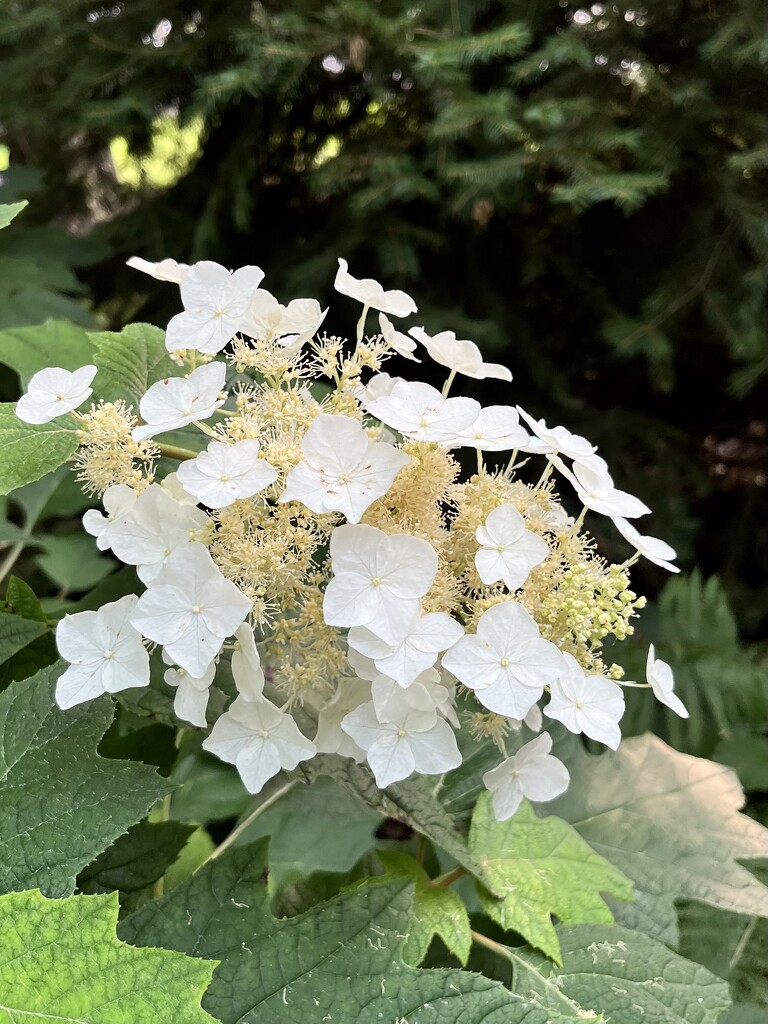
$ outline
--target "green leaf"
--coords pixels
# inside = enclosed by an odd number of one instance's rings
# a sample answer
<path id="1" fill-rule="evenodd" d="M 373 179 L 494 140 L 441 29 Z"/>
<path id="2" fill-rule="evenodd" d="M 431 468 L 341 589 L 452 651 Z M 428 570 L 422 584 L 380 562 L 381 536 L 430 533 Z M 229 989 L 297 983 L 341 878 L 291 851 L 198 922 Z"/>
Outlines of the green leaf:
<path id="1" fill-rule="evenodd" d="M 469 956 L 471 943 L 470 923 L 466 907 L 457 893 L 446 887 L 431 885 L 429 877 L 420 864 L 413 858 L 405 854 L 391 851 L 379 851 L 378 855 L 386 870 L 384 880 L 406 878 L 415 882 L 412 915 L 402 953 L 404 962 L 412 966 L 417 966 L 424 960 L 434 935 L 439 936 L 449 950 L 465 966 Z"/>
<path id="2" fill-rule="evenodd" d="M 38 559 L 39 568 L 65 592 L 84 592 L 105 579 L 115 568 L 114 561 L 100 553 L 92 537 L 83 533 L 46 537 L 43 543 L 45 551 Z"/>
<path id="3" fill-rule="evenodd" d="M 5 600 L 10 612 L 28 620 L 33 620 L 45 623 L 46 618 L 39 601 L 31 587 L 24 581 L 17 577 L 12 575 L 9 579 L 7 587 Z"/>
<path id="4" fill-rule="evenodd" d="M 215 849 L 215 845 L 206 829 L 199 827 L 193 831 L 179 856 L 169 868 L 165 875 L 165 891 L 169 892 L 185 881 L 209 858 Z"/>
<path id="5" fill-rule="evenodd" d="M 266 836 L 270 836 L 270 869 L 272 885 L 279 888 L 299 877 L 326 870 L 342 873 L 350 870 L 375 843 L 375 830 L 380 823 L 379 816 L 364 806 L 349 793 L 328 777 L 320 777 L 310 785 L 296 786 L 263 814 L 242 834 L 242 842 L 246 843 Z M 268 786 L 244 813 L 243 818 L 285 783 L 284 777 L 277 777 L 274 787 Z"/>
<path id="6" fill-rule="evenodd" d="M 307 769 L 313 776 L 328 775 L 364 802 L 384 816 L 401 820 L 429 838 L 446 853 L 479 879 L 496 895 L 495 884 L 488 875 L 482 862 L 469 848 L 457 822 L 441 803 L 439 796 L 442 779 L 420 776 L 393 785 L 382 791 L 375 784 L 372 774 L 366 765 L 357 765 L 352 759 L 320 754 L 308 764 Z"/>
<path id="7" fill-rule="evenodd" d="M 47 320 L 44 324 L 11 328 L 0 331 L 0 362 L 15 370 L 20 377 L 22 386 L 26 388 L 33 374 L 44 368 L 54 365 L 69 370 L 74 370 L 93 362 L 93 350 L 87 334 L 83 329 L 65 320 Z"/>
<path id="8" fill-rule="evenodd" d="M 0 664 L 4 663 L 20 650 L 47 631 L 47 626 L 41 622 L 27 619 L 11 614 L 0 614 Z"/>
<path id="9" fill-rule="evenodd" d="M 692 901 L 678 902 L 680 929 L 679 953 L 701 964 L 727 982 L 734 997 L 738 1001 L 763 1005 L 764 1019 L 768 1005 L 768 920 L 754 916 L 735 914 Z M 757 865 L 758 875 L 764 879 L 768 877 L 768 861 Z"/>
<path id="10" fill-rule="evenodd" d="M 632 899 L 632 885 L 625 876 L 591 848 L 565 821 L 555 817 L 538 818 L 528 802 L 524 801 L 513 817 L 501 823 L 495 819 L 490 794 L 486 793 L 479 798 L 472 822 L 469 839 L 470 849 L 484 864 L 496 890 L 504 895 L 501 901 L 480 889 L 481 902 L 485 911 L 506 930 L 513 930 L 561 964 L 560 950 L 551 915 L 555 915 L 565 924 L 612 923 L 613 915 L 599 894 L 606 893 L 623 900 Z"/>
<path id="11" fill-rule="evenodd" d="M 135 945 L 162 946 L 222 961 L 202 1004 L 225 1024 L 307 1024 L 329 1019 L 340 1024 L 380 1024 L 405 1019 L 411 1022 L 439 1020 L 444 1024 L 522 1024 L 521 1002 L 502 986 L 479 975 L 457 970 L 415 970 L 404 965 L 401 956 L 410 917 L 411 885 L 407 882 L 368 885 L 346 892 L 298 917 L 279 922 L 268 912 L 266 842 L 235 848 L 208 864 L 169 896 L 147 905 L 121 922 L 119 936 Z"/>
<path id="12" fill-rule="evenodd" d="M 152 823 L 145 820 L 133 826 L 79 873 L 76 886 L 81 893 L 91 894 L 119 891 L 125 893 L 134 893 L 150 885 L 165 874 L 169 867 L 175 862 L 195 828 L 178 822 L 162 822 Z"/>
<path id="13" fill-rule="evenodd" d="M 50 895 L 61 896 L 73 892 L 76 874 L 133 824 L 144 817 L 151 805 L 170 790 L 166 782 L 145 765 L 103 759 L 96 754 L 96 746 L 112 719 L 113 705 L 107 697 L 61 712 L 53 699 L 55 681 L 61 673 L 61 664 L 44 669 L 30 679 L 13 683 L 0 697 L 0 891 L 38 887 Z"/>
<path id="14" fill-rule="evenodd" d="M 99 369 L 94 385 L 94 397 L 110 402 L 122 398 L 135 407 L 150 385 L 160 379 L 169 376 L 178 376 L 181 371 L 171 360 L 165 346 L 165 335 L 163 330 L 149 324 L 135 323 L 127 326 L 120 332 L 102 332 L 89 335 L 95 353 L 93 360 Z"/>
<path id="15" fill-rule="evenodd" d="M 564 963 L 560 969 L 535 952 L 521 949 L 506 949 L 514 968 L 513 991 L 547 1009 L 547 1019 L 559 1024 L 574 1021 L 604 1020 L 622 1024 L 637 1024 L 642 1021 L 652 1024 L 716 1024 L 720 1014 L 731 1005 L 727 986 L 703 967 L 682 958 L 648 936 L 622 928 L 583 926 L 557 929 Z M 601 1019 L 589 1010 L 606 1014 Z"/>
<path id="16" fill-rule="evenodd" d="M 210 980 L 215 964 L 164 950 L 133 948 L 115 938 L 119 902 L 116 895 L 80 896 L 51 900 L 34 890 L 0 897 L 0 930 L 4 936 L 0 956 L 0 1018 L 10 1023 L 25 1020 L 79 1024 L 215 1024 L 212 1018 L 201 1008 L 200 1000 Z"/>
<path id="17" fill-rule="evenodd" d="M 6 494 L 15 489 L 38 480 L 61 465 L 74 454 L 78 446 L 78 435 L 74 429 L 64 427 L 57 421 L 48 424 L 36 425 L 24 423 L 15 416 L 15 403 L 0 403 L 0 494 Z"/>
<path id="18" fill-rule="evenodd" d="M 718 764 L 679 753 L 651 734 L 625 740 L 618 751 L 595 757 L 574 744 L 570 757 L 561 752 L 572 776 L 568 792 L 549 805 L 555 813 L 571 823 L 591 846 L 622 870 L 634 882 L 636 902 L 628 907 L 614 906 L 616 920 L 677 946 L 677 924 L 674 901 L 679 898 L 690 898 L 735 912 L 768 917 L 768 889 L 737 861 L 768 856 L 768 830 L 739 812 L 745 800 L 734 771 Z"/>
<path id="19" fill-rule="evenodd" d="M 23 201 L 11 204 L 0 204 L 0 229 L 7 227 L 14 219 L 28 204 L 28 200 Z"/>

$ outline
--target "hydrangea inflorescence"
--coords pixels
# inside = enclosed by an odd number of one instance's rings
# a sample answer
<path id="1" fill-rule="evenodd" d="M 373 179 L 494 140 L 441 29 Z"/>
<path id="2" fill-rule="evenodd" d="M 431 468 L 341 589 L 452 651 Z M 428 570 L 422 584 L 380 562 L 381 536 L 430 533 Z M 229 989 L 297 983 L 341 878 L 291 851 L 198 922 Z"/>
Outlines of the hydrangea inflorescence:
<path id="1" fill-rule="evenodd" d="M 670 546 L 640 534 L 630 521 L 650 511 L 639 499 L 615 487 L 606 464 L 587 439 L 533 417 L 518 406 L 488 406 L 453 392 L 457 377 L 512 379 L 506 367 L 484 361 L 478 347 L 447 330 L 431 337 L 419 326 L 403 334 L 388 317 L 410 317 L 417 309 L 410 296 L 352 276 L 340 259 L 335 288 L 363 305 L 354 342 L 319 331 L 327 314 L 313 298 L 282 303 L 260 286 L 264 275 L 256 266 L 231 273 L 214 263 L 157 265 L 136 259 L 131 266 L 179 286 L 184 309 L 170 323 L 165 341 L 180 374 L 152 383 L 135 411 L 124 402 L 98 403 L 82 412 L 96 368 L 42 370 L 16 408 L 20 418 L 36 423 L 74 416 L 81 438 L 75 466 L 85 490 L 102 495 L 105 513 L 87 511 L 83 524 L 99 547 L 136 568 L 145 592 L 63 619 L 57 633 L 60 652 L 70 664 L 58 682 L 57 699 L 66 708 L 108 692 L 150 685 L 150 650 L 157 644 L 179 719 L 207 729 L 210 690 L 226 662 L 238 695 L 214 722 L 203 746 L 236 767 L 251 793 L 320 752 L 366 760 L 382 788 L 418 773 L 439 775 L 461 765 L 457 729 L 500 749 L 501 763 L 484 777 L 500 819 L 513 816 L 522 799 L 551 800 L 568 786 L 568 774 L 542 730 L 543 716 L 615 749 L 620 740 L 624 685 L 646 686 L 680 715 L 687 712 L 672 691 L 672 672 L 650 652 L 648 683 L 626 683 L 620 666 L 603 664 L 602 641 L 632 633 L 632 618 L 645 602 L 630 589 L 628 569 L 642 554 L 673 572 Z M 583 524 L 587 513 L 608 516 L 635 551 L 621 566 L 606 563 Z M 415 361 L 422 355 L 448 370 L 442 392 L 423 382 L 391 376 L 381 369 L 392 355 Z M 199 454 L 163 444 L 157 436 L 184 428 L 203 431 L 207 445 Z M 556 481 L 575 494 L 582 512 L 572 519 L 559 500 Z M 518 472 L 535 457 L 544 463 L 537 483 L 526 482 Z M 476 471 L 462 473 L 460 449 L 476 451 Z M 379 311 L 379 333 L 365 335 L 370 310 Z"/>

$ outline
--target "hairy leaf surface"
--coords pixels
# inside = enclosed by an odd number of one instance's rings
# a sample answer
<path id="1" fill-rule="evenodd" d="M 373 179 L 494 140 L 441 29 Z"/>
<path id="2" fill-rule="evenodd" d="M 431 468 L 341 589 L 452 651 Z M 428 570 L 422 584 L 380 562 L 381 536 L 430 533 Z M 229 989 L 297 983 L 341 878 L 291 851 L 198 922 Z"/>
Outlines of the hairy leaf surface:
<path id="1" fill-rule="evenodd" d="M 4 495 L 17 488 L 38 480 L 61 465 L 72 456 L 78 446 L 77 432 L 70 426 L 62 426 L 67 420 L 57 420 L 47 424 L 35 425 L 22 422 L 15 414 L 15 403 L 0 403 L 0 495 Z"/>
<path id="2" fill-rule="evenodd" d="M 439 936 L 449 950 L 465 965 L 469 956 L 471 941 L 470 924 L 466 907 L 459 895 L 450 888 L 430 885 L 429 877 L 419 863 L 408 855 L 393 851 L 379 851 L 378 855 L 386 870 L 385 879 L 411 879 L 415 885 L 411 920 L 408 929 L 408 936 L 403 947 L 403 958 L 406 963 L 416 967 L 424 959 L 434 936 Z"/>
<path id="3" fill-rule="evenodd" d="M 151 384 L 164 377 L 183 375 L 183 371 L 171 361 L 165 346 L 164 331 L 152 325 L 141 323 L 127 325 L 121 332 L 101 332 L 88 335 L 95 351 L 93 360 L 99 369 L 94 386 L 94 396 L 108 401 L 114 401 L 121 398 L 138 409 L 138 402 Z"/>
<path id="4" fill-rule="evenodd" d="M 51 896 L 64 896 L 73 892 L 77 873 L 146 813 L 153 803 L 169 791 L 168 784 L 146 765 L 101 758 L 95 748 L 113 718 L 113 705 L 107 697 L 63 711 L 56 707 L 53 697 L 55 679 L 61 674 L 61 665 L 53 665 L 24 681 L 12 683 L 0 697 L 0 892 L 38 887 Z"/>
<path id="5" fill-rule="evenodd" d="M 569 791 L 548 807 L 572 824 L 588 843 L 630 877 L 635 885 L 636 904 L 614 907 L 617 921 L 677 945 L 677 926 L 674 902 L 676 898 L 692 898 L 734 912 L 768 917 L 768 888 L 737 861 L 768 856 L 768 829 L 738 812 L 745 800 L 735 772 L 725 766 L 680 753 L 650 734 L 624 741 L 618 751 L 595 757 L 574 746 L 567 762 L 572 777 Z"/>
<path id="6" fill-rule="evenodd" d="M 269 914 L 266 881 L 266 843 L 235 848 L 207 865 L 165 899 L 144 907 L 123 921 L 118 932 L 129 943 L 170 948 L 222 961 L 202 1004 L 225 1024 L 307 1024 L 325 1019 L 340 1024 L 380 1024 L 405 1019 L 411 1024 L 520 1024 L 529 1020 L 524 1002 L 497 983 L 476 974 L 455 970 L 415 970 L 404 965 L 401 954 L 410 919 L 411 883 L 405 880 L 367 885 L 342 894 L 296 918 L 280 921 Z"/>
<path id="7" fill-rule="evenodd" d="M 35 890 L 0 896 L 0 933 L 4 936 L 0 953 L 0 1020 L 13 1024 L 24 1021 L 67 1022 L 74 1024 L 214 1024 L 213 1019 L 201 1008 L 200 1000 L 210 980 L 214 964 L 166 950 L 132 948 L 115 938 L 118 906 L 117 895 L 80 896 L 51 900 Z"/>
<path id="8" fill-rule="evenodd" d="M 730 1003 L 727 985 L 704 968 L 673 953 L 662 944 L 643 934 L 618 927 L 583 926 L 557 929 L 564 963 L 558 968 L 538 954 L 520 949 L 509 950 L 514 969 L 513 990 L 525 998 L 539 1003 L 555 1014 L 549 1018 L 556 1024 L 574 1021 L 598 1021 L 597 1013 L 605 1013 L 604 1019 L 619 1024 L 636 1024 L 640 1021 L 656 1024 L 714 1024 Z"/>
<path id="9" fill-rule="evenodd" d="M 513 817 L 500 823 L 494 816 L 490 794 L 486 793 L 479 800 L 473 817 L 469 840 L 470 848 L 483 863 L 497 890 L 503 892 L 503 899 L 499 900 L 480 889 L 481 901 L 486 912 L 505 929 L 517 931 L 531 944 L 561 964 L 560 949 L 552 915 L 565 924 L 612 923 L 613 917 L 600 893 L 606 893 L 623 900 L 632 899 L 632 886 L 628 879 L 610 863 L 597 853 L 563 820 L 555 817 L 538 818 L 528 802 L 524 801 Z"/>

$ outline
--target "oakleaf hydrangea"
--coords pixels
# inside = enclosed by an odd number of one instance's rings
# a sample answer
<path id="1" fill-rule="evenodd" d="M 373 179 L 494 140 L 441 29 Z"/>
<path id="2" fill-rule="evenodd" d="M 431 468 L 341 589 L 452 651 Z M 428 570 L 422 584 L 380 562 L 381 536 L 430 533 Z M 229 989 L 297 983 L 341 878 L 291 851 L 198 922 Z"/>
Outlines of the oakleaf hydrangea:
<path id="1" fill-rule="evenodd" d="M 189 265 L 136 258 L 129 265 L 177 288 L 181 307 L 169 324 L 165 340 L 179 373 L 150 382 L 139 403 L 92 401 L 96 366 L 36 373 L 16 408 L 20 419 L 33 425 L 59 420 L 80 438 L 74 464 L 84 490 L 102 497 L 103 511 L 89 508 L 82 521 L 97 547 L 137 570 L 137 592 L 93 610 L 65 615 L 57 629 L 58 650 L 68 665 L 56 687 L 62 709 L 129 688 L 160 688 L 183 729 L 204 731 L 203 748 L 236 769 L 253 794 L 281 771 L 294 772 L 318 754 L 366 763 L 378 787 L 387 788 L 417 774 L 439 777 L 461 765 L 460 732 L 498 752 L 498 764 L 483 776 L 499 819 L 512 817 L 523 800 L 550 801 L 568 787 L 568 771 L 553 751 L 552 724 L 615 749 L 621 740 L 623 669 L 603 661 L 603 642 L 626 638 L 644 601 L 631 588 L 629 571 L 640 556 L 673 573 L 675 552 L 662 540 L 642 535 L 630 521 L 650 511 L 640 499 L 616 486 L 605 461 L 590 441 L 515 404 L 481 406 L 473 382 L 495 377 L 511 391 L 512 373 L 446 327 L 433 333 L 404 321 L 417 311 L 410 295 L 353 275 L 340 257 L 335 290 L 363 307 L 350 339 L 324 331 L 328 312 L 312 297 L 279 297 L 262 287 L 263 271 L 252 266 L 233 271 L 210 261 Z M 650 648 L 645 686 L 672 711 L 685 716 L 670 667 Z M 610 517 L 629 548 L 622 564 L 609 564 L 588 529 L 599 516 Z M 432 362 L 442 390 L 405 372 Z M 371 310 L 379 312 L 377 333 L 365 322 Z"/>

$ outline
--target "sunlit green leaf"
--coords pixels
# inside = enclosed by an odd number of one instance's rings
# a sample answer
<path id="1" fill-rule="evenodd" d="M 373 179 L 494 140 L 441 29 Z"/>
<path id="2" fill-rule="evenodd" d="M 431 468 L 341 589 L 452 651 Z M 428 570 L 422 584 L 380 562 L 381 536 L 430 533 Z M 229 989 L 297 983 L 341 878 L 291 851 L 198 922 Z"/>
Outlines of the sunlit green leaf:
<path id="1" fill-rule="evenodd" d="M 0 929 L 3 939 L 0 949 L 0 1019 L 10 1022 L 33 1021 L 78 1024 L 215 1024 L 199 1004 L 216 964 L 165 950 L 135 949 L 115 938 L 118 910 L 117 895 L 80 896 L 51 900 L 34 890 L 0 896 Z"/>

